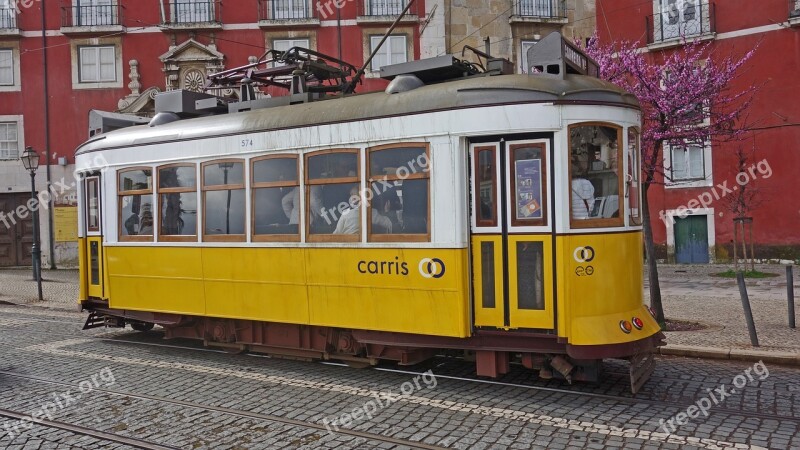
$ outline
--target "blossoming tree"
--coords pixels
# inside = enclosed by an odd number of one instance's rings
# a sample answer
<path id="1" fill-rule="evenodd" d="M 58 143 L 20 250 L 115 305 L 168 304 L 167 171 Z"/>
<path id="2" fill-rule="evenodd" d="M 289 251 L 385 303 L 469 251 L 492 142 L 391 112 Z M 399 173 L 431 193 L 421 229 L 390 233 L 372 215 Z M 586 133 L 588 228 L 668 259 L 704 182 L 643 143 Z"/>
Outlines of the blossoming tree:
<path id="1" fill-rule="evenodd" d="M 602 44 L 596 36 L 589 40 L 586 50 L 600 65 L 601 77 L 616 84 L 634 94 L 641 104 L 643 128 L 641 135 L 642 163 L 642 213 L 645 243 L 648 265 L 651 304 L 662 327 L 665 323 L 655 256 L 655 249 L 648 197 L 647 192 L 652 185 L 673 180 L 670 168 L 664 166 L 662 152 L 665 145 L 684 146 L 744 139 L 746 114 L 757 87 L 752 86 L 742 91 L 732 92 L 731 83 L 740 74 L 740 70 L 754 54 L 755 48 L 740 57 L 714 55 L 713 43 L 684 42 L 680 48 L 657 53 L 641 52 L 635 43 L 623 42 Z"/>

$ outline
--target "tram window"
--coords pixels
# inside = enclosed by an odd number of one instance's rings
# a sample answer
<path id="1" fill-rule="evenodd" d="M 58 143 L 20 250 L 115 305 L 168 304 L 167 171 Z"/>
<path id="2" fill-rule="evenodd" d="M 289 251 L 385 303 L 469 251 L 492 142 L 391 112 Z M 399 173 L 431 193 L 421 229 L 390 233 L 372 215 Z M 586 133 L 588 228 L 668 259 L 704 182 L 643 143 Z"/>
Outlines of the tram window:
<path id="1" fill-rule="evenodd" d="M 307 213 L 306 217 L 309 241 L 324 241 L 337 242 L 357 242 L 361 240 L 361 206 L 359 190 L 361 186 L 359 172 L 359 159 L 357 150 L 335 150 L 306 155 L 307 184 L 306 195 Z M 299 198 L 299 193 L 295 193 L 295 198 Z"/>
<path id="2" fill-rule="evenodd" d="M 90 232 L 100 232 L 100 206 L 99 183 L 98 178 L 91 178 L 87 180 L 86 187 L 88 192 L 87 199 L 88 197 L 87 222 L 87 230 Z"/>
<path id="3" fill-rule="evenodd" d="M 632 225 L 641 225 L 641 188 L 640 184 L 641 170 L 640 163 L 641 159 L 639 135 L 639 131 L 635 128 L 630 128 L 628 134 L 628 173 L 626 183 L 626 188 L 628 192 L 630 223 Z"/>
<path id="4" fill-rule="evenodd" d="M 239 160 L 222 160 L 203 163 L 203 192 L 204 240 L 211 241 L 245 241 L 245 211 L 246 207 L 244 179 L 244 164 Z"/>
<path id="5" fill-rule="evenodd" d="M 196 165 L 192 164 L 162 166 L 158 170 L 158 194 L 160 210 L 159 239 L 166 241 L 196 241 L 197 229 L 197 178 Z"/>
<path id="6" fill-rule="evenodd" d="M 121 241 L 152 241 L 154 228 L 154 216 L 152 182 L 152 168 L 134 168 L 119 171 L 118 178 L 119 237 Z"/>
<path id="7" fill-rule="evenodd" d="M 277 156 L 273 155 L 253 160 L 252 165 L 253 210 L 253 239 L 257 241 L 299 241 L 299 226 L 301 210 L 299 181 L 298 176 L 298 161 L 296 156 Z"/>
<path id="8" fill-rule="evenodd" d="M 430 233 L 429 226 L 430 208 L 429 204 L 430 192 L 430 163 L 427 144 L 397 144 L 389 146 L 378 147 L 369 150 L 369 191 L 363 193 L 369 208 L 368 236 L 370 242 L 428 241 Z"/>
<path id="9" fill-rule="evenodd" d="M 541 143 L 533 143 L 529 144 L 511 145 L 511 174 L 514 190 L 514 199 L 511 204 L 512 210 L 512 226 L 537 226 L 546 225 L 546 203 L 547 184 L 546 169 L 547 171 L 545 144 Z"/>
<path id="10" fill-rule="evenodd" d="M 614 227 L 623 226 L 623 218 L 620 209 L 625 207 L 619 196 L 622 191 L 622 179 L 619 173 L 619 163 L 622 159 L 622 129 L 616 126 L 597 124 L 581 124 L 570 127 L 570 162 L 569 166 L 571 175 L 570 193 L 571 226 L 575 228 Z"/>
<path id="11" fill-rule="evenodd" d="M 497 180 L 496 151 L 495 147 L 487 147 L 475 149 L 475 169 L 476 171 L 474 181 L 477 185 L 476 194 L 478 198 L 474 200 L 474 204 L 476 219 L 476 225 L 480 227 L 484 226 L 489 227 L 493 227 L 497 226 Z"/>
<path id="12" fill-rule="evenodd" d="M 516 246 L 517 260 L 517 286 L 518 308 L 525 310 L 543 310 L 545 305 L 543 289 L 544 284 L 543 263 L 543 244 L 540 242 L 517 242 Z"/>

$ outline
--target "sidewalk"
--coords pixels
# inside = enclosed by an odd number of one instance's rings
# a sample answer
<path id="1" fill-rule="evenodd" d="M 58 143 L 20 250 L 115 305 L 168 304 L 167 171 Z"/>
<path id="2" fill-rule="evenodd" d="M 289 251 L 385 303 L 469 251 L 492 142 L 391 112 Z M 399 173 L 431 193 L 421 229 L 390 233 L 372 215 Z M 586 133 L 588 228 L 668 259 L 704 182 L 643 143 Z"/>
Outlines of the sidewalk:
<path id="1" fill-rule="evenodd" d="M 759 271 L 777 273 L 779 277 L 746 281 L 761 347 L 751 347 L 738 289 L 735 279 L 711 277 L 712 273 L 724 272 L 731 267 L 724 265 L 659 265 L 659 273 L 665 312 L 668 318 L 705 324 L 707 328 L 700 331 L 667 332 L 667 347 L 662 349 L 663 354 L 712 358 L 758 360 L 800 365 L 800 330 L 788 328 L 785 267 L 778 265 L 756 266 Z M 43 271 L 44 302 L 39 302 L 30 269 L 0 270 L 0 301 L 76 311 L 78 292 L 76 270 Z M 800 295 L 800 267 L 794 267 L 795 298 Z M 800 327 L 800 301 L 795 300 L 796 320 Z M 648 282 L 645 278 L 645 300 L 649 301 Z"/>
<path id="2" fill-rule="evenodd" d="M 800 330 L 788 328 L 788 307 L 787 303 L 785 265 L 757 265 L 756 269 L 763 272 L 777 273 L 778 277 L 761 279 L 745 279 L 760 345 L 757 349 L 751 345 L 737 283 L 735 279 L 713 277 L 711 274 L 723 272 L 733 267 L 728 265 L 659 265 L 659 277 L 665 314 L 668 318 L 700 323 L 709 327 L 705 330 L 697 331 L 667 332 L 667 346 L 663 349 L 662 354 L 728 359 L 740 359 L 800 365 Z M 800 301 L 796 300 L 800 292 L 800 267 L 795 267 L 793 272 L 795 296 L 795 320 L 800 327 Z M 648 280 L 645 276 L 645 299 L 649 301 Z"/>

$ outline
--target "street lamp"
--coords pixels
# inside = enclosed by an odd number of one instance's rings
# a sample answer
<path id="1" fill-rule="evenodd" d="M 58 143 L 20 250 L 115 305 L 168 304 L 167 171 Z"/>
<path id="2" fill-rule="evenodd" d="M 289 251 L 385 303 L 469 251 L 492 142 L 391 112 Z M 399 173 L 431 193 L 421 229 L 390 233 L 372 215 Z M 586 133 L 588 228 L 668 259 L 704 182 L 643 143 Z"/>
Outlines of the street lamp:
<path id="1" fill-rule="evenodd" d="M 39 219 L 38 211 L 39 207 L 38 199 L 36 194 L 35 179 L 36 174 L 39 164 L 39 155 L 33 148 L 29 146 L 25 150 L 21 157 L 24 168 L 29 171 L 31 178 L 31 201 L 33 216 L 33 234 L 32 257 L 33 273 L 34 279 L 37 281 L 39 301 L 43 300 L 41 272 L 41 255 L 40 242 Z"/>

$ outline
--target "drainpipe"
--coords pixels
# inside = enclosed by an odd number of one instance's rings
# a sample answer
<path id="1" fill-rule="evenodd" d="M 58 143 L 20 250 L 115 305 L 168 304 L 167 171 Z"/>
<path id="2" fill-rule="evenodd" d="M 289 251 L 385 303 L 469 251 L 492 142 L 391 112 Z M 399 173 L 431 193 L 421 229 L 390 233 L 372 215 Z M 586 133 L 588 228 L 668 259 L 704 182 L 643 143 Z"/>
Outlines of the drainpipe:
<path id="1" fill-rule="evenodd" d="M 46 179 L 47 193 L 51 192 L 51 158 L 50 139 L 49 116 L 49 97 L 48 74 L 47 42 L 46 15 L 46 0 L 41 0 L 41 9 L 42 45 L 43 67 L 44 115 L 46 170 Z M 49 268 L 53 270 L 57 269 L 55 261 L 54 226 L 54 200 L 52 195 L 48 195 L 48 202 L 49 248 L 50 253 L 49 262 Z"/>
<path id="2" fill-rule="evenodd" d="M 343 60 L 342 49 L 342 33 L 341 12 L 341 8 L 337 8 L 337 28 L 338 50 L 338 58 L 341 62 Z"/>

